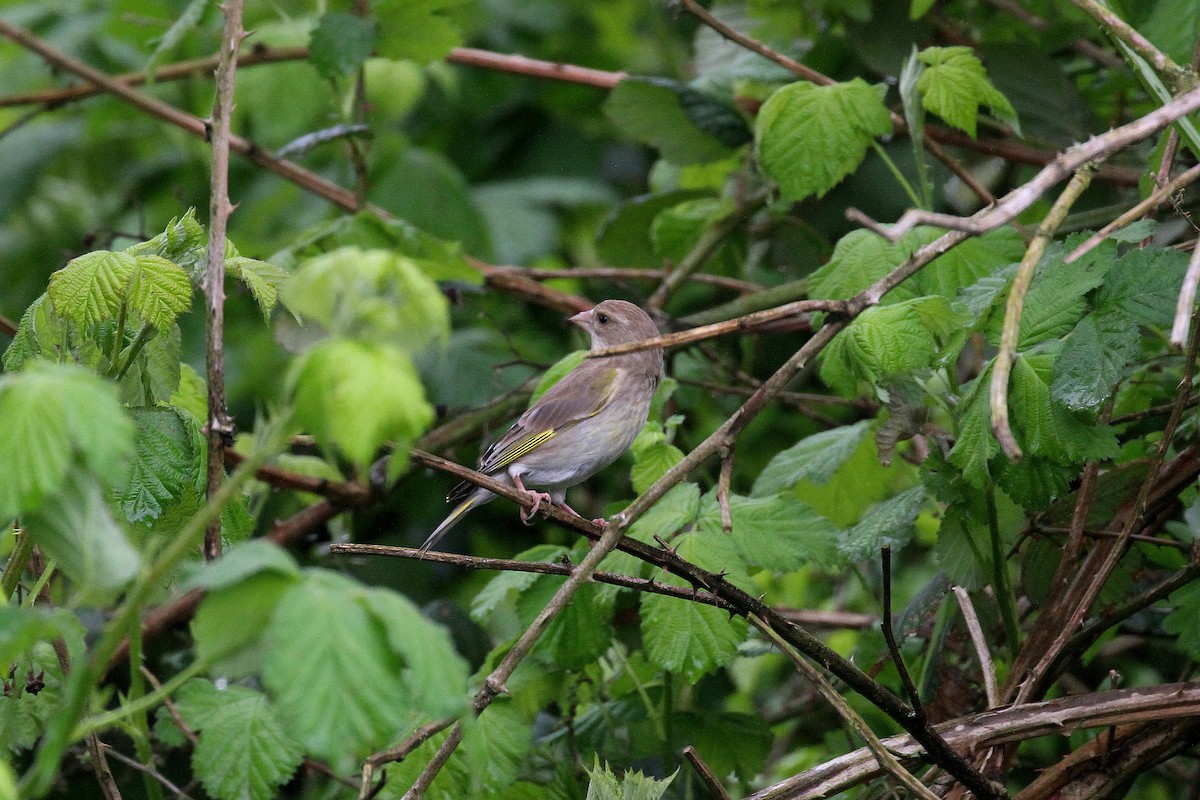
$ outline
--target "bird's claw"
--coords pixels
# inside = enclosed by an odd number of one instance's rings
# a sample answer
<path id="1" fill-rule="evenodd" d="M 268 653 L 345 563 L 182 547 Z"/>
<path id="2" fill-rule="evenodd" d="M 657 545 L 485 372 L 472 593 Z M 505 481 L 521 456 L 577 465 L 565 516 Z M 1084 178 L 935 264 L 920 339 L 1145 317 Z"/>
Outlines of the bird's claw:
<path id="1" fill-rule="evenodd" d="M 532 519 L 541 507 L 542 502 L 552 503 L 553 501 L 551 497 L 548 493 L 525 489 L 525 493 L 532 499 L 532 506 L 527 509 L 522 507 L 520 511 L 520 518 L 523 524 L 530 525 Z"/>

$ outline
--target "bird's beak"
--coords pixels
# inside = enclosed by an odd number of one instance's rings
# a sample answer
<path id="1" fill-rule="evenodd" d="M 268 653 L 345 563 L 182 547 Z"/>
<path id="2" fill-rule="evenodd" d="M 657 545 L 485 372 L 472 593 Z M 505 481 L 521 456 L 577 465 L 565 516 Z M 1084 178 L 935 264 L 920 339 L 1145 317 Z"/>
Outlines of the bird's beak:
<path id="1" fill-rule="evenodd" d="M 593 315 L 593 310 L 589 309 L 589 310 L 578 313 L 570 317 L 569 321 L 577 325 L 587 331 L 590 327 Z"/>

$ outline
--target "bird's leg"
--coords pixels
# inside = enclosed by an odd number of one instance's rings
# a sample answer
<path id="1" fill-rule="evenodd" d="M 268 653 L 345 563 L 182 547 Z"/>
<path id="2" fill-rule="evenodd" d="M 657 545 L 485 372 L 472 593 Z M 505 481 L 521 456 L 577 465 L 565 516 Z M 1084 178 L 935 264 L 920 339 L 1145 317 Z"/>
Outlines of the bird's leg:
<path id="1" fill-rule="evenodd" d="M 583 518 L 579 513 L 570 506 L 565 501 L 558 503 L 559 506 L 576 517 Z M 594 518 L 590 521 L 600 527 L 607 527 L 608 522 L 605 518 L 601 517 L 599 518 Z"/>
<path id="2" fill-rule="evenodd" d="M 531 497 L 533 504 L 527 511 L 523 506 L 520 511 L 520 517 L 523 524 L 527 525 L 531 524 L 531 520 L 540 508 L 542 502 L 552 503 L 553 501 L 550 495 L 545 492 L 539 492 L 525 487 L 519 474 L 513 477 L 517 490 Z"/>

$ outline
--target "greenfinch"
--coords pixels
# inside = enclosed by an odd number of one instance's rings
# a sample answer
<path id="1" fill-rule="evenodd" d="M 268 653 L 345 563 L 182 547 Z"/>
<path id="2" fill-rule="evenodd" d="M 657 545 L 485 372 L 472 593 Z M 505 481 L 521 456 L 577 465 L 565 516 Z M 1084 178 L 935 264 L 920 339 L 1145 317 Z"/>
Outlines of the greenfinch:
<path id="1" fill-rule="evenodd" d="M 522 507 L 521 520 L 527 523 L 544 502 L 553 503 L 578 516 L 565 502 L 566 490 L 585 480 L 614 461 L 629 448 L 647 420 L 651 400 L 663 376 L 663 352 L 660 347 L 624 354 L 586 359 L 555 384 L 482 454 L 477 470 L 530 496 L 534 503 L 528 512 Z M 635 304 L 619 300 L 605 300 L 590 310 L 572 316 L 569 320 L 589 332 L 592 350 L 654 337 L 660 333 L 651 318 Z M 463 481 L 448 494 L 447 502 L 457 504 L 419 548 L 424 554 L 472 509 L 495 498 L 493 493 Z"/>

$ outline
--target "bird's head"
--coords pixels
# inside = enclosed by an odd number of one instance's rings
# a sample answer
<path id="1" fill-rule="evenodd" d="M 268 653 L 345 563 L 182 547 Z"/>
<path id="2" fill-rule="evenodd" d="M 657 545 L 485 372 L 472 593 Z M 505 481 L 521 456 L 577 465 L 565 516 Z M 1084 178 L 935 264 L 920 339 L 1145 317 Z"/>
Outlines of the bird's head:
<path id="1" fill-rule="evenodd" d="M 590 334 L 592 349 L 648 339 L 659 335 L 659 330 L 653 321 L 641 308 L 627 301 L 610 299 L 601 302 L 590 310 L 579 313 L 571 317 L 570 321 L 578 325 Z"/>

